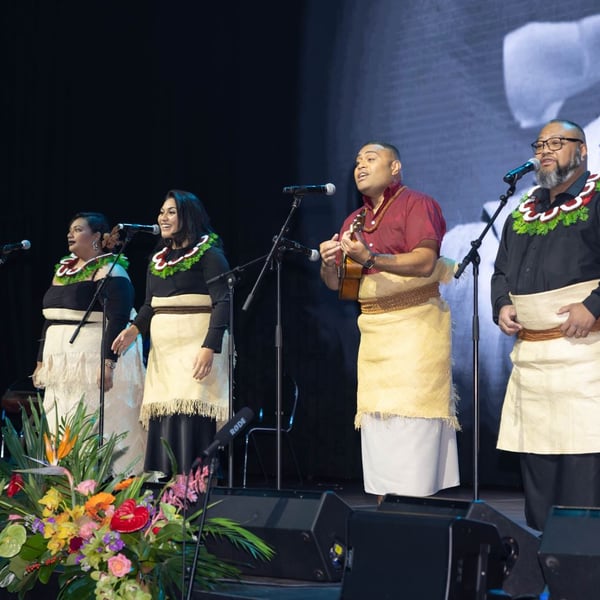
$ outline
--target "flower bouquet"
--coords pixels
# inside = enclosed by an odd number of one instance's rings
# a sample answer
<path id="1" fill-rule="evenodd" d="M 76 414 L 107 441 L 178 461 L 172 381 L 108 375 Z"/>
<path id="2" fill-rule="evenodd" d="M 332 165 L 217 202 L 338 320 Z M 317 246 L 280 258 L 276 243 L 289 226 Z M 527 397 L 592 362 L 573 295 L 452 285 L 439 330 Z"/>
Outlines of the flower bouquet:
<path id="1" fill-rule="evenodd" d="M 34 403 L 31 418 L 25 419 L 22 437 L 8 422 L 3 431 L 6 446 L 11 454 L 11 463 L 0 459 L 0 587 L 24 597 L 26 592 L 58 576 L 59 600 L 90 598 L 101 600 L 172 600 L 181 596 L 189 584 L 190 564 L 197 558 L 194 580 L 195 589 L 213 589 L 223 579 L 236 578 L 240 573 L 236 567 L 210 554 L 202 544 L 197 548 L 198 520 L 203 514 L 199 498 L 207 491 L 208 467 L 199 468 L 186 476 L 178 475 L 165 484 L 156 496 L 145 476 L 128 478 L 111 473 L 111 460 L 117 442 L 127 434 L 112 435 L 100 446 L 98 439 L 95 414 L 86 414 L 82 402 L 72 416 L 58 423 L 56 436 L 51 435 L 41 403 Z M 254 558 L 269 559 L 273 552 L 262 540 L 229 519 L 205 518 L 201 535 L 225 538 Z M 166 445 L 175 469 L 175 459 Z"/>

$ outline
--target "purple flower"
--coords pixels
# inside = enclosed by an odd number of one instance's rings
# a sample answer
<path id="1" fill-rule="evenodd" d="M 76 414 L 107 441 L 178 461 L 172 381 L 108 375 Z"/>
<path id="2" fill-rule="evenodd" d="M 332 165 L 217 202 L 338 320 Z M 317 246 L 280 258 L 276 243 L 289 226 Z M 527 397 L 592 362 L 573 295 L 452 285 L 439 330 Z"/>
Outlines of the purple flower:
<path id="1" fill-rule="evenodd" d="M 32 523 L 31 527 L 34 533 L 41 533 L 43 536 L 45 529 L 44 522 L 40 519 L 39 518 L 35 518 Z"/>
<path id="2" fill-rule="evenodd" d="M 100 551 L 118 551 L 122 549 L 125 545 L 125 544 L 120 537 L 120 534 L 117 532 L 108 532 L 102 537 L 102 541 L 105 546 L 104 550 L 100 549 Z"/>
<path id="3" fill-rule="evenodd" d="M 118 551 L 122 549 L 125 545 L 125 543 L 119 538 L 121 537 L 116 537 L 112 542 L 108 544 L 108 548 L 112 551 Z"/>

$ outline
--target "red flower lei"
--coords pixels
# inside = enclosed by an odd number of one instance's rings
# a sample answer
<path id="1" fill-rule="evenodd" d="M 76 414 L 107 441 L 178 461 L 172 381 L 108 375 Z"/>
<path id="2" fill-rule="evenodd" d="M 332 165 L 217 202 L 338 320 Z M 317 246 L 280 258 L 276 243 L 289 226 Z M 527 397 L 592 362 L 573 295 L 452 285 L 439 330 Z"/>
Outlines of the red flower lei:
<path id="1" fill-rule="evenodd" d="M 73 253 L 61 259 L 59 263 L 55 266 L 55 278 L 66 284 L 69 283 L 74 283 L 88 279 L 92 273 L 103 266 L 115 261 L 118 257 L 111 253 L 106 253 L 90 259 L 79 267 L 75 267 L 79 259 Z M 117 263 L 127 270 L 129 263 L 126 257 L 120 256 Z"/>
<path id="2" fill-rule="evenodd" d="M 544 235 L 555 228 L 561 220 L 566 227 L 579 220 L 587 220 L 587 206 L 596 192 L 600 190 L 600 175 L 596 174 L 589 176 L 579 195 L 567 201 L 544 212 L 536 212 L 535 208 L 537 200 L 534 194 L 540 188 L 537 186 L 524 196 L 522 202 L 512 214 L 514 219 L 513 228 L 516 233 L 533 235 L 538 234 Z"/>
<path id="3" fill-rule="evenodd" d="M 179 271 L 187 270 L 200 259 L 207 250 L 217 242 L 218 237 L 214 232 L 209 235 L 205 234 L 193 248 L 178 258 L 166 261 L 165 257 L 171 248 L 167 246 L 162 249 L 153 256 L 151 260 L 150 267 L 151 273 L 159 277 L 165 278 Z"/>

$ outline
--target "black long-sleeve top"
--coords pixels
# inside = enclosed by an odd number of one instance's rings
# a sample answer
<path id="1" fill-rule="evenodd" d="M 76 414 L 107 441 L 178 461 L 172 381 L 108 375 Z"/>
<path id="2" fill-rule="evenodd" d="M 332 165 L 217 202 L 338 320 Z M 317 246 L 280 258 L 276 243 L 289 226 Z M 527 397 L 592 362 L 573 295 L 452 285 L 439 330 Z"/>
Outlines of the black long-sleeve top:
<path id="1" fill-rule="evenodd" d="M 134 322 L 141 334 L 146 337 L 150 328 L 150 323 L 154 312 L 151 305 L 152 297 L 167 297 L 185 294 L 207 294 L 211 296 L 212 308 L 207 334 L 201 345 L 221 353 L 223 335 L 229 325 L 229 292 L 226 278 L 221 278 L 210 284 L 205 283 L 211 279 L 229 271 L 229 265 L 222 249 L 217 246 L 211 246 L 202 256 L 199 261 L 195 263 L 187 270 L 179 271 L 169 276 L 162 278 L 152 273 L 149 266 L 147 274 L 145 300 Z M 187 252 L 189 248 L 171 250 L 166 256 L 164 260 L 175 260 Z"/>
<path id="2" fill-rule="evenodd" d="M 560 222 L 544 235 L 530 235 L 526 233 L 516 233 L 513 228 L 514 219 L 512 215 L 506 221 L 496 259 L 494 272 L 491 282 L 491 297 L 494 320 L 497 324 L 500 309 L 511 302 L 508 294 L 532 294 L 560 288 L 582 282 L 598 279 L 600 284 L 600 192 L 596 190 L 588 204 L 588 220 L 581 219 L 567 226 Z M 535 192 L 535 212 L 544 212 L 577 197 L 584 187 L 590 172 L 586 172 L 563 193 L 558 195 L 550 205 L 548 189 L 538 188 Z M 600 285 L 583 301 L 586 307 L 596 318 L 600 317 Z"/>
<path id="3" fill-rule="evenodd" d="M 104 337 L 104 357 L 116 361 L 119 357 L 110 348 L 112 342 L 121 330 L 126 327 L 129 320 L 134 299 L 134 290 L 131 282 L 127 277 L 108 277 L 100 296 L 106 299 L 105 304 L 107 323 L 107 327 Z M 87 280 L 65 285 L 53 285 L 48 289 L 43 298 L 43 308 L 59 308 L 86 311 L 98 287 L 103 280 Z M 43 362 L 43 353 L 46 330 L 52 325 L 53 321 L 45 320 L 37 358 L 39 362 Z M 99 299 L 93 308 L 94 311 L 103 311 Z"/>

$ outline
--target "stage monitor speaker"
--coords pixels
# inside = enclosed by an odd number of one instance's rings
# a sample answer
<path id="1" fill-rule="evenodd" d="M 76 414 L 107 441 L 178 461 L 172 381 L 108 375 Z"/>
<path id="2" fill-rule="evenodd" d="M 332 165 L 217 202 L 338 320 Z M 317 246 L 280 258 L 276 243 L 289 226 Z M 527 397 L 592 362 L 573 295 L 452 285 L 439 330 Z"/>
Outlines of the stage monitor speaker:
<path id="1" fill-rule="evenodd" d="M 342 584 L 341 600 L 363 600 L 367 598 L 382 600 L 395 600 L 402 598 L 413 600 L 486 600 L 491 590 L 500 590 L 503 578 L 504 550 L 496 527 L 491 524 L 468 519 L 445 511 L 398 512 L 394 511 L 363 511 L 354 511 L 350 517 L 348 531 L 348 556 Z"/>
<path id="2" fill-rule="evenodd" d="M 214 488 L 211 492 L 210 503 L 217 503 L 209 509 L 208 517 L 227 517 L 237 522 L 273 547 L 277 555 L 270 561 L 255 560 L 226 541 L 207 538 L 206 544 L 208 551 L 220 558 L 235 562 L 244 574 L 253 576 L 327 582 L 341 582 L 346 554 L 346 538 L 347 522 L 352 510 L 344 501 L 332 492 L 310 492 L 223 488 Z"/>
<path id="3" fill-rule="evenodd" d="M 549 590 L 551 600 L 590 600 L 600 597 L 600 509 L 556 506 L 551 509 L 545 524 L 539 552 L 542 567 Z"/>
<path id="4" fill-rule="evenodd" d="M 542 570 L 538 559 L 539 541 L 538 537 L 514 522 L 482 501 L 472 501 L 431 497 L 419 498 L 391 495 L 387 495 L 379 508 L 380 511 L 426 514 L 435 514 L 460 517 L 492 524 L 497 528 L 506 556 L 502 589 L 513 597 L 524 596 L 538 597 L 544 590 L 545 582 Z"/>

